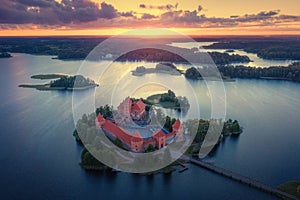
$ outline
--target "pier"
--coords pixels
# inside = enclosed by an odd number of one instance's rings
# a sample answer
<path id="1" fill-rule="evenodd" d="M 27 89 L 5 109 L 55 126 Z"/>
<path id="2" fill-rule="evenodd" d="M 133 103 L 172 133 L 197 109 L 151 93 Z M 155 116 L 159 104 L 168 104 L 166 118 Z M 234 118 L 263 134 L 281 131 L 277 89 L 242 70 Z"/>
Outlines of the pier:
<path id="1" fill-rule="evenodd" d="M 178 161 L 175 162 L 177 163 L 182 167 L 179 171 L 179 173 L 181 173 L 189 169 L 188 168 L 185 164 L 184 164 Z"/>
<path id="2" fill-rule="evenodd" d="M 190 158 L 191 163 L 192 163 L 201 167 L 209 170 L 215 173 L 219 174 L 223 176 L 247 185 L 249 186 L 260 190 L 271 194 L 277 197 L 282 197 L 287 199 L 296 200 L 300 200 L 300 198 L 297 197 L 277 189 L 269 185 L 244 176 L 226 169 L 209 164 L 202 161 L 198 159 Z"/>

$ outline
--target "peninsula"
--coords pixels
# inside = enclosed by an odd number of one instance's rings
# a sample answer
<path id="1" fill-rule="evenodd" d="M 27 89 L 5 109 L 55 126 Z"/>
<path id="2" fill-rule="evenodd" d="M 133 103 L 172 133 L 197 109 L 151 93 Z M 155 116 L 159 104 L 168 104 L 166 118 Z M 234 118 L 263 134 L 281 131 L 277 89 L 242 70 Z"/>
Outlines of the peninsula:
<path id="1" fill-rule="evenodd" d="M 203 80 L 216 81 L 220 81 L 231 82 L 236 81 L 229 76 L 226 76 L 222 73 L 221 72 L 219 78 L 214 70 L 208 67 L 197 68 L 195 67 L 191 67 L 185 71 L 184 75 L 186 79 L 197 80 Z M 214 71 L 211 71 L 212 70 Z"/>

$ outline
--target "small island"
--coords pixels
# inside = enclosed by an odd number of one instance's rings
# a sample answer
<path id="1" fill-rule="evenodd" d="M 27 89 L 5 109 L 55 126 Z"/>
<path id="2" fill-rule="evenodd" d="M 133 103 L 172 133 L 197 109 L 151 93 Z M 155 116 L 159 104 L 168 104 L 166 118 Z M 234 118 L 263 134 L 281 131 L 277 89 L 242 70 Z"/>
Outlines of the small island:
<path id="1" fill-rule="evenodd" d="M 146 74 L 157 73 L 163 73 L 173 75 L 179 75 L 179 77 L 182 73 L 182 71 L 177 68 L 174 64 L 170 63 L 158 63 L 155 68 L 146 68 L 143 66 L 139 66 L 134 70 L 132 71 L 132 75 L 137 76 L 142 76 Z"/>
<path id="2" fill-rule="evenodd" d="M 31 76 L 31 78 L 44 80 L 45 79 L 54 79 L 56 80 L 52 80 L 50 83 L 42 84 L 20 84 L 19 87 L 28 88 L 34 88 L 38 90 L 83 90 L 96 87 L 100 85 L 97 84 L 92 80 L 81 75 L 76 75 L 72 76 L 59 74 L 42 74 L 40 75 L 35 75 Z"/>
<path id="3" fill-rule="evenodd" d="M 9 53 L 7 52 L 6 52 L 0 52 L 0 58 L 9 58 L 13 56 Z"/>
<path id="4" fill-rule="evenodd" d="M 162 108 L 172 109 L 176 110 L 176 111 L 185 113 L 189 110 L 190 106 L 190 105 L 187 98 L 186 97 L 178 96 L 178 98 L 172 90 L 168 90 L 166 93 L 156 94 L 150 96 L 145 99 L 143 99 L 144 102 L 150 105 L 154 105 L 164 107 Z"/>

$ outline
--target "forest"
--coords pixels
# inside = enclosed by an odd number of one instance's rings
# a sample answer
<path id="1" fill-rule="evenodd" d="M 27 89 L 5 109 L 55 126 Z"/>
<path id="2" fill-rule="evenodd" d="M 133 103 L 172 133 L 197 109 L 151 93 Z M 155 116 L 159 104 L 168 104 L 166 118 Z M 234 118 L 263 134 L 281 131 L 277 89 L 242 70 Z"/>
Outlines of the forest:
<path id="1" fill-rule="evenodd" d="M 282 60 L 300 60 L 300 37 L 268 37 L 270 38 L 262 37 L 258 38 L 243 38 L 231 39 L 233 38 L 224 39 L 218 42 L 208 46 L 204 46 L 205 49 L 224 49 L 243 50 L 249 53 L 254 53 L 258 55 L 258 57 L 265 59 Z"/>
<path id="2" fill-rule="evenodd" d="M 256 67 L 243 66 L 243 65 L 234 66 L 230 65 L 226 66 L 218 66 L 218 69 L 222 77 L 239 78 L 259 79 L 278 80 L 285 80 L 289 81 L 300 82 L 300 62 L 296 62 L 292 64 L 291 64 L 287 67 L 280 67 L 280 66 L 264 68 Z M 188 69 L 187 69 L 185 73 L 185 77 L 188 79 L 197 80 L 202 80 L 202 75 L 208 74 L 209 76 L 209 68 L 204 67 L 200 69 L 194 68 L 196 67 L 192 67 Z"/>

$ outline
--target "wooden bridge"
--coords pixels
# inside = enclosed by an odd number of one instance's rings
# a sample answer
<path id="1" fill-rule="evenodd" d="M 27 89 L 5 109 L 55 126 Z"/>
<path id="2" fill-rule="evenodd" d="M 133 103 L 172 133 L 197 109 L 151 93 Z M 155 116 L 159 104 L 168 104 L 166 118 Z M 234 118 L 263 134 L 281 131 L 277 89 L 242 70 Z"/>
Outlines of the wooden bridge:
<path id="1" fill-rule="evenodd" d="M 241 175 L 226 169 L 209 164 L 202 161 L 198 159 L 190 158 L 191 163 L 195 164 L 201 167 L 209 170 L 213 172 L 229 178 L 231 179 L 247 185 L 265 192 L 269 193 L 278 197 L 282 197 L 287 199 L 296 200 L 300 200 L 300 198 L 297 197 L 277 189 L 271 186 L 252 179 Z"/>

